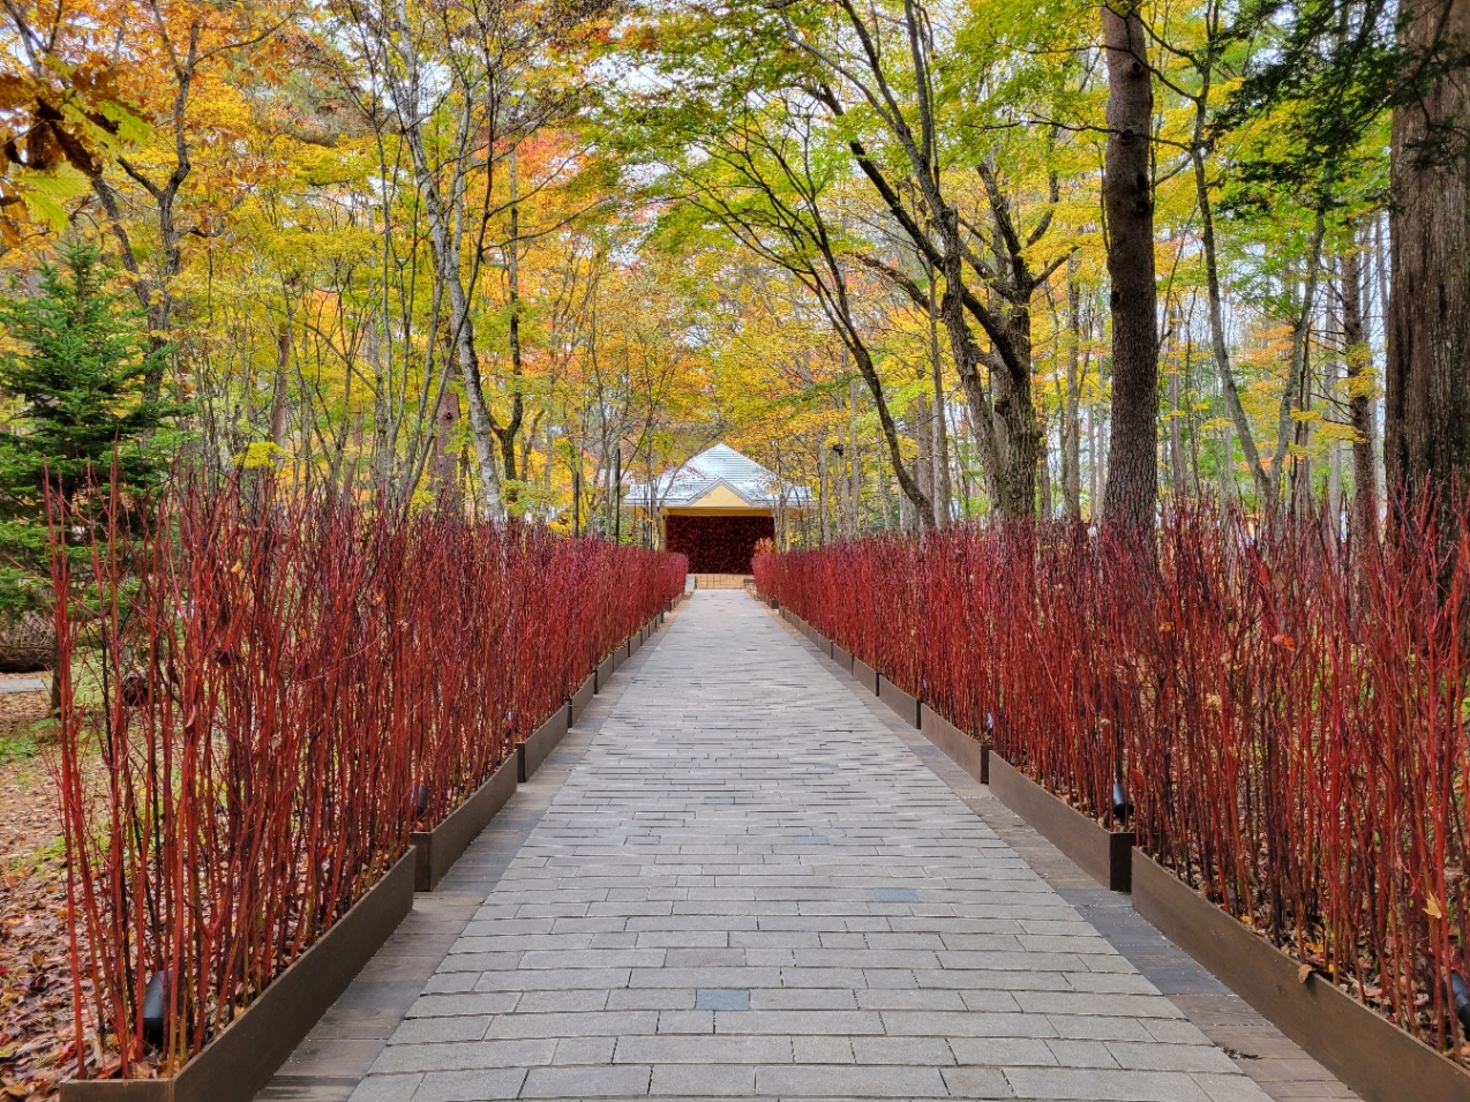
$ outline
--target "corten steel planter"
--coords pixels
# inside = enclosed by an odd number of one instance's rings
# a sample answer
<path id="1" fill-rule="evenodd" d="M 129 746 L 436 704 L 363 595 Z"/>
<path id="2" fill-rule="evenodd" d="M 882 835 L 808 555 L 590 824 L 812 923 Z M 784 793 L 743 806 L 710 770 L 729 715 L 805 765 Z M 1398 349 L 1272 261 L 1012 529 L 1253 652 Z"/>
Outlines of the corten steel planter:
<path id="1" fill-rule="evenodd" d="M 1008 763 L 992 750 L 989 754 L 989 784 L 992 792 L 1087 873 L 1113 891 L 1126 892 L 1131 890 L 1132 853 L 1136 835 L 1131 831 L 1110 831 L 1062 801 Z"/>
<path id="2" fill-rule="evenodd" d="M 1335 1075 L 1366 1102 L 1406 1102 L 1410 1100 L 1470 1102 L 1470 1074 L 1314 973 L 1303 983 L 1298 980 L 1299 963 L 1227 914 L 1157 863 L 1139 853 L 1134 860 L 1133 906 L 1138 912 Z"/>
<path id="3" fill-rule="evenodd" d="M 200 1053 L 171 1078 L 150 1080 L 88 1080 L 62 1083 L 62 1102 L 250 1102 L 291 1054 L 412 909 L 416 858 L 411 849 L 378 883 L 261 993 L 260 997 L 211 1040 Z"/>
<path id="4" fill-rule="evenodd" d="M 433 830 L 411 832 L 409 840 L 416 857 L 415 891 L 432 891 L 472 841 L 476 838 L 515 791 L 519 770 L 521 744 L 517 744 L 515 755 L 506 759 L 491 777 Z"/>
<path id="5" fill-rule="evenodd" d="M 641 647 L 643 642 L 643 630 L 641 628 L 630 637 L 627 644 L 628 652 L 628 658 L 636 654 Z"/>
<path id="6" fill-rule="evenodd" d="M 590 705 L 596 691 L 596 675 L 590 675 L 577 689 L 569 702 L 570 722 L 574 725 Z"/>
<path id="7" fill-rule="evenodd" d="M 626 640 L 616 647 L 612 653 L 613 670 L 615 671 L 621 667 L 628 657 L 628 645 Z"/>
<path id="8" fill-rule="evenodd" d="M 857 681 L 875 695 L 878 693 L 878 672 L 860 660 L 853 657 L 852 672 Z"/>
<path id="9" fill-rule="evenodd" d="M 613 654 L 608 654 L 598 666 L 595 673 L 595 691 L 599 693 L 605 689 L 611 677 L 615 667 Z"/>
<path id="10" fill-rule="evenodd" d="M 920 703 L 920 729 L 927 739 L 972 777 L 984 784 L 989 784 L 989 744 L 970 736 L 947 720 L 928 705 Z"/>
<path id="11" fill-rule="evenodd" d="M 883 702 L 911 727 L 920 728 L 919 700 L 913 696 L 902 690 L 887 678 L 879 675 L 877 695 Z"/>
<path id="12" fill-rule="evenodd" d="M 516 745 L 517 780 L 525 784 L 567 733 L 569 728 L 569 706 L 563 706 L 553 713 L 531 736 Z"/>
<path id="13" fill-rule="evenodd" d="M 850 673 L 854 671 L 854 656 L 848 651 L 833 643 L 832 650 L 832 656 L 835 662 Z"/>

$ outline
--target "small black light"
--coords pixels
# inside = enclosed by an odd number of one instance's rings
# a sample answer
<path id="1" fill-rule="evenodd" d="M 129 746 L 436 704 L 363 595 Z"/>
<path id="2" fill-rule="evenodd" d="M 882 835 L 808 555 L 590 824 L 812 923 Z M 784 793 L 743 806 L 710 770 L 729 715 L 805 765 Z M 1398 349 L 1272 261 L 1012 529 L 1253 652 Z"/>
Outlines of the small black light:
<path id="1" fill-rule="evenodd" d="M 414 796 L 416 816 L 421 819 L 427 812 L 429 796 L 427 786 L 420 784 L 415 787 Z"/>
<path id="2" fill-rule="evenodd" d="M 1117 780 L 1112 787 L 1112 810 L 1115 820 L 1121 823 L 1126 822 L 1134 810 L 1134 806 L 1123 782 Z"/>
<path id="3" fill-rule="evenodd" d="M 984 731 L 988 734 L 992 734 L 995 726 L 994 717 L 992 713 L 987 712 L 984 717 L 983 726 Z"/>
<path id="4" fill-rule="evenodd" d="M 1458 971 L 1452 971 L 1450 975 L 1450 993 L 1455 1015 L 1465 1035 L 1470 1038 L 1470 985 Z"/>
<path id="5" fill-rule="evenodd" d="M 142 1021 L 144 1042 L 157 1047 L 163 1044 L 167 1005 L 166 987 L 169 980 L 169 972 L 165 970 L 154 973 L 150 978 L 144 992 Z"/>

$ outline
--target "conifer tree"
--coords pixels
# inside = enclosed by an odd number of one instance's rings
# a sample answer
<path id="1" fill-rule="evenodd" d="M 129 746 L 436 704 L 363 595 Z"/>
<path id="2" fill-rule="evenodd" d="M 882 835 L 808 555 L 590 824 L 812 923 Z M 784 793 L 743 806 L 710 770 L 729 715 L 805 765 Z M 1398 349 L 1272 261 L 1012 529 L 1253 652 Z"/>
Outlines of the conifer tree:
<path id="1" fill-rule="evenodd" d="M 41 267 L 38 293 L 27 295 L 19 288 L 0 304 L 0 318 L 7 340 L 0 352 L 0 389 L 17 407 L 9 420 L 9 432 L 0 433 L 0 615 L 14 616 L 43 604 L 48 585 L 47 493 L 99 524 L 115 479 L 126 504 L 148 492 L 164 475 L 177 434 L 171 429 L 183 407 L 170 398 L 149 398 L 145 381 L 170 351 L 149 341 L 141 310 L 111 284 L 116 273 L 105 264 L 95 246 L 71 244 L 63 248 L 59 262 Z"/>

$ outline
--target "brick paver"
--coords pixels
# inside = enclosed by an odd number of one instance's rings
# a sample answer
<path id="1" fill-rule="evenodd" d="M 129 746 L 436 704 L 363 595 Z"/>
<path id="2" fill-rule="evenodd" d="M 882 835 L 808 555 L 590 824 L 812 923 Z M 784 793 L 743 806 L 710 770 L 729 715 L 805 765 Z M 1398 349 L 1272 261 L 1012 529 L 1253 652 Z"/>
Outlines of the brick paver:
<path id="1" fill-rule="evenodd" d="M 742 592 L 699 593 L 639 665 L 600 730 L 354 1092 L 353 1102 L 451 1102 L 486 1099 L 723 1098 L 976 1098 L 1127 1100 L 1131 1102 L 1258 1102 L 1268 1097 L 1105 938 L 794 636 Z"/>

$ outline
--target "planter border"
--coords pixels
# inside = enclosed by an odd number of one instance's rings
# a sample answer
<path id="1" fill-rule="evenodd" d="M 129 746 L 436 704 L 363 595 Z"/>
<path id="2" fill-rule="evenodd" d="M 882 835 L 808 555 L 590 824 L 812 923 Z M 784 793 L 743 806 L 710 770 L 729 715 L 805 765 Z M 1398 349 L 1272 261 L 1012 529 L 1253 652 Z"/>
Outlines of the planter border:
<path id="1" fill-rule="evenodd" d="M 920 702 L 920 728 L 926 738 L 969 775 L 983 784 L 989 784 L 989 767 L 990 747 L 988 743 L 972 737 L 946 719 L 928 704 Z"/>
<path id="2" fill-rule="evenodd" d="M 837 664 L 849 673 L 853 673 L 854 663 L 854 657 L 852 653 L 833 643 L 832 646 L 832 658 Z"/>
<path id="3" fill-rule="evenodd" d="M 1400 1102 L 1404 1099 L 1434 1099 L 1438 1102 L 1470 1101 L 1470 1074 L 1315 973 L 1300 983 L 1296 961 L 1199 894 L 1160 864 L 1139 853 L 1134 860 L 1134 909 L 1231 989 L 1367 1102 Z"/>
<path id="4" fill-rule="evenodd" d="M 875 669 L 854 656 L 852 667 L 852 672 L 857 681 L 870 692 L 876 695 L 879 687 L 878 682 L 879 674 Z"/>
<path id="5" fill-rule="evenodd" d="M 593 673 L 586 678 L 573 694 L 568 703 L 570 711 L 570 723 L 575 724 L 585 712 L 596 692 L 596 677 Z"/>
<path id="6" fill-rule="evenodd" d="M 893 711 L 909 726 L 918 729 L 920 725 L 920 704 L 917 698 L 903 690 L 885 676 L 879 673 L 877 683 L 877 694 L 882 702 Z"/>
<path id="7" fill-rule="evenodd" d="M 521 744 L 517 744 L 516 753 L 508 757 L 482 785 L 432 830 L 410 832 L 409 842 L 415 857 L 415 891 L 426 892 L 434 890 L 453 865 L 515 791 L 518 778 Z"/>
<path id="8" fill-rule="evenodd" d="M 61 1087 L 62 1102 L 251 1102 L 412 909 L 416 854 L 411 849 L 355 904 L 192 1059 L 170 1078 L 150 1080 L 81 1080 L 64 1082 Z"/>
<path id="9" fill-rule="evenodd" d="M 516 744 L 517 781 L 525 784 L 567 733 L 570 725 L 569 706 L 561 706 L 526 739 Z"/>
<path id="10" fill-rule="evenodd" d="M 608 654 L 597 666 L 594 674 L 595 682 L 594 692 L 601 693 L 606 687 L 615 669 L 614 654 Z"/>
<path id="11" fill-rule="evenodd" d="M 1130 892 L 1132 883 L 1132 856 L 1135 837 L 1133 831 L 1110 831 L 1065 803 L 1021 772 L 992 750 L 989 754 L 988 776 L 992 793 L 1092 877 L 1113 891 Z"/>

